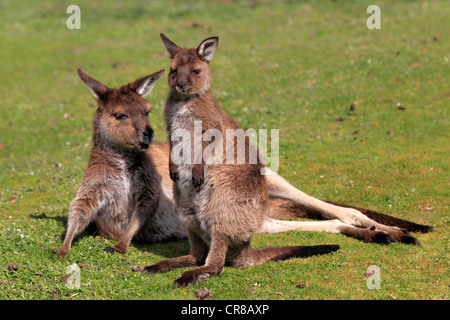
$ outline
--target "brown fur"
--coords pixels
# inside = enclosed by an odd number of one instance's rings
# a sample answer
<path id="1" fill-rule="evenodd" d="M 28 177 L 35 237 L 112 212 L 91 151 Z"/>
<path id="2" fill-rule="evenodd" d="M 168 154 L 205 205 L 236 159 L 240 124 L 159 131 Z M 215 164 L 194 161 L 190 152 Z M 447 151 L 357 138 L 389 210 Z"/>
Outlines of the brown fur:
<path id="1" fill-rule="evenodd" d="M 244 267 L 263 263 L 267 261 L 332 252 L 338 249 L 338 245 L 326 246 L 269 248 L 255 250 L 250 247 L 251 236 L 259 230 L 264 223 L 267 212 L 268 197 L 266 181 L 260 170 L 265 166 L 261 162 L 240 164 L 228 164 L 206 163 L 202 156 L 201 163 L 187 164 L 176 164 L 170 158 L 169 163 L 170 176 L 174 181 L 174 198 L 179 212 L 186 223 L 191 249 L 190 255 L 160 262 L 145 268 L 144 273 L 151 273 L 171 270 L 175 268 L 202 265 L 201 267 L 185 272 L 174 283 L 178 286 L 185 286 L 197 282 L 201 278 L 217 275 L 222 271 L 226 262 L 237 267 Z M 194 137 L 194 121 L 202 121 L 202 132 L 212 128 L 219 130 L 223 138 L 223 158 L 226 159 L 226 129 L 242 129 L 215 101 L 211 93 L 210 86 L 211 76 L 209 63 L 217 46 L 218 38 L 207 38 L 195 49 L 180 48 L 161 34 L 162 39 L 171 57 L 169 80 L 170 92 L 164 113 L 172 151 L 174 146 L 171 138 L 174 131 L 178 129 L 186 130 Z M 246 156 L 250 149 L 248 138 L 246 141 Z M 237 142 L 234 146 L 234 155 L 237 155 Z M 195 141 L 192 145 L 192 154 L 195 148 Z M 203 141 L 202 150 L 206 147 Z"/>
<path id="2" fill-rule="evenodd" d="M 68 226 L 65 239 L 56 256 L 63 257 L 68 255 L 73 237 L 86 228 L 90 223 L 94 221 L 100 235 L 117 240 L 117 244 L 106 251 L 126 252 L 132 239 L 146 222 L 150 220 L 156 215 L 161 197 L 161 178 L 158 174 L 146 150 L 153 139 L 153 130 L 150 126 L 148 116 L 150 105 L 143 97 L 147 94 L 162 74 L 163 70 L 149 76 L 142 78 L 117 89 L 111 89 L 86 74 L 82 70 L 78 69 L 80 77 L 98 101 L 98 107 L 94 121 L 94 145 L 91 151 L 88 167 L 84 175 L 82 183 L 75 198 L 70 205 Z"/>

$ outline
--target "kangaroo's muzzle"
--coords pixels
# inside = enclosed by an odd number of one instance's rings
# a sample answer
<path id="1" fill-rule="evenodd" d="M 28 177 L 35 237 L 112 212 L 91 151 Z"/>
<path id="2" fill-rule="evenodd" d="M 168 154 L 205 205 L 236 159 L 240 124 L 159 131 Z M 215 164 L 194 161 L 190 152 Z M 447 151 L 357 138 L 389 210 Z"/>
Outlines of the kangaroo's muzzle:
<path id="1" fill-rule="evenodd" d="M 147 127 L 142 133 L 142 138 L 139 144 L 142 149 L 148 149 L 150 144 L 154 141 L 154 131 L 151 127 Z"/>

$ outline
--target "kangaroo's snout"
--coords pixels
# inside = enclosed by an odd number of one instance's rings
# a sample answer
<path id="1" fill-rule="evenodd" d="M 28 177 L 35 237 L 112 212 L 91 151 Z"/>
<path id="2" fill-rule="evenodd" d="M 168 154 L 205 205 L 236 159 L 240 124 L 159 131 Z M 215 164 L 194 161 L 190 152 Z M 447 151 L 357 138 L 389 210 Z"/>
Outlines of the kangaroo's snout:
<path id="1" fill-rule="evenodd" d="M 177 90 L 180 92 L 181 92 L 185 93 L 187 90 L 187 83 L 185 82 L 179 82 L 175 85 L 177 86 Z"/>
<path id="2" fill-rule="evenodd" d="M 144 149 L 148 149 L 149 145 L 154 141 L 154 130 L 149 126 L 148 125 L 142 133 L 142 140 L 140 144 L 140 147 Z"/>

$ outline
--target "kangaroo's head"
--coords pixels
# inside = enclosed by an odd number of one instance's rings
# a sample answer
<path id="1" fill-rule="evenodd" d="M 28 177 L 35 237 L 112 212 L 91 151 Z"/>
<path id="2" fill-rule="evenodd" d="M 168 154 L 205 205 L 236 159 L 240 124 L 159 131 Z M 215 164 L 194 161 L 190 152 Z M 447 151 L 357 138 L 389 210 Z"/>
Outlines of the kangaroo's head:
<path id="1" fill-rule="evenodd" d="M 78 73 L 81 79 L 86 85 L 98 102 L 98 108 L 95 116 L 94 125 L 94 143 L 101 143 L 126 149 L 134 149 L 143 150 L 148 148 L 154 137 L 154 132 L 150 125 L 148 117 L 151 107 L 149 103 L 144 98 L 151 90 L 157 81 L 165 71 L 161 70 L 151 75 L 143 77 L 119 88 L 113 89 L 109 88 L 100 82 L 88 75 L 78 68 Z"/>
<path id="2" fill-rule="evenodd" d="M 218 45 L 218 38 L 214 37 L 208 38 L 200 43 L 199 47 L 187 49 L 179 47 L 161 33 L 161 38 L 169 54 L 171 60 L 170 64 L 169 83 L 170 88 L 184 96 L 201 95 L 210 89 L 211 77 L 209 62 L 212 58 Z"/>

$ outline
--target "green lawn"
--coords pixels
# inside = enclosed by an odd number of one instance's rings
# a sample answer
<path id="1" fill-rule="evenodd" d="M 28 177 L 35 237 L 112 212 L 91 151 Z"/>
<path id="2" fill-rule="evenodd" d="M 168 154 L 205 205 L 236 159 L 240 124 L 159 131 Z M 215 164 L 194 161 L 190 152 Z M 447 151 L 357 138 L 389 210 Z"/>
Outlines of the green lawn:
<path id="1" fill-rule="evenodd" d="M 213 299 L 449 299 L 449 145 L 450 50 L 448 32 L 450 28 L 450 7 L 447 1 L 375 1 L 381 9 L 381 30 L 369 30 L 366 26 L 368 1 L 147 1 L 75 1 L 81 9 L 81 30 L 69 30 L 66 26 L 68 1 L 1 0 L 0 5 L 0 252 L 0 299 L 195 299 L 196 290 L 206 287 L 213 292 Z M 297 187 L 318 198 L 357 205 L 435 227 L 435 232 L 415 235 L 423 246 L 369 244 L 342 235 L 291 231 L 280 235 L 256 235 L 253 240 L 253 246 L 340 244 L 341 250 L 330 255 L 276 262 L 244 269 L 226 268 L 222 275 L 186 288 L 174 289 L 171 282 L 185 270 L 145 276 L 131 270 L 131 265 L 144 266 L 189 252 L 188 241 L 132 246 L 126 255 L 104 253 L 102 249 L 115 243 L 97 236 L 83 235 L 76 240 L 68 259 L 57 260 L 53 256 L 63 239 L 69 204 L 75 194 L 86 166 L 92 141 L 92 121 L 96 102 L 76 74 L 77 66 L 113 88 L 168 66 L 168 59 L 159 36 L 162 31 L 178 45 L 195 47 L 208 36 L 220 36 L 219 47 L 212 62 L 214 95 L 223 108 L 246 128 L 280 129 L 280 173 Z M 154 107 L 150 119 L 158 140 L 165 140 L 162 112 L 168 89 L 165 75 L 147 98 Z M 371 264 L 381 268 L 381 289 L 368 290 L 366 273 Z M 80 289 L 70 289 L 67 285 L 67 267 L 74 263 L 80 267 Z"/>

